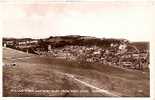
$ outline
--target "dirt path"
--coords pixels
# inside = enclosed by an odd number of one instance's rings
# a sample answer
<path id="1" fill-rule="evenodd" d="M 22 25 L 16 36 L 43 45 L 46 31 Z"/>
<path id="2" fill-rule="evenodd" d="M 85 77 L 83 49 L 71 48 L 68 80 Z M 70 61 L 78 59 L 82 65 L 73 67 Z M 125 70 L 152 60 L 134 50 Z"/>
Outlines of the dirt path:
<path id="1" fill-rule="evenodd" d="M 71 78 L 76 81 L 79 82 L 79 83 L 91 88 L 96 90 L 100 93 L 103 93 L 105 96 L 105 94 L 110 96 L 114 96 L 118 97 L 119 95 L 111 92 L 107 90 L 99 88 L 86 82 L 82 81 L 78 79 L 73 75 L 71 74 L 59 72 L 60 73 L 63 75 L 65 75 L 70 78 Z"/>

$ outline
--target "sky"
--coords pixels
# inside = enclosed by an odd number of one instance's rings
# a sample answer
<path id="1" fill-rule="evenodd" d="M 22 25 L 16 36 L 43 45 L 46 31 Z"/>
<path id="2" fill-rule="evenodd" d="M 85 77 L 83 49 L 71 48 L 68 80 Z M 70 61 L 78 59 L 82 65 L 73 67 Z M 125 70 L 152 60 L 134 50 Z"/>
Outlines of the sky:
<path id="1" fill-rule="evenodd" d="M 138 2 L 130 1 L 121 2 L 107 1 L 101 1 L 99 2 L 47 2 L 19 3 L 18 2 L 14 3 L 3 3 L 1 7 L 1 11 L 2 29 L 3 37 L 9 37 L 24 38 L 28 37 L 33 38 L 46 38 L 50 36 L 63 35 L 76 35 L 93 36 L 101 38 L 103 37 L 112 38 L 125 38 L 134 41 L 149 41 L 155 31 L 153 27 L 155 24 L 154 17 L 155 19 L 155 2 L 146 2 L 136 1 Z"/>

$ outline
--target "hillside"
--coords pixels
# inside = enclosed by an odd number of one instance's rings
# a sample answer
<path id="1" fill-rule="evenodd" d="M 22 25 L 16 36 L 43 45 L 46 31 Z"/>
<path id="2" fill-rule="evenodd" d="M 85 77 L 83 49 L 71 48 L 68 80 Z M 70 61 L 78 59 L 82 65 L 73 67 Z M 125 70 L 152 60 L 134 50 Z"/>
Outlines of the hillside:
<path id="1" fill-rule="evenodd" d="M 149 50 L 149 44 L 150 46 L 149 42 L 132 42 L 131 44 L 135 46 L 140 50 Z"/>
<path id="2" fill-rule="evenodd" d="M 28 54 L 16 50 L 5 48 L 3 48 L 3 57 L 3 61 L 5 60 L 5 63 L 3 67 L 3 96 L 59 96 L 100 96 L 104 97 L 109 96 L 111 97 L 116 96 L 121 96 L 125 97 L 128 96 L 132 97 L 137 96 L 144 97 L 149 96 L 149 74 L 148 72 L 134 71 L 117 68 L 116 67 L 104 64 L 93 64 L 82 62 L 84 63 L 79 63 L 76 61 L 69 61 L 64 59 L 60 59 L 51 57 L 43 56 L 32 56 Z M 14 63 L 17 65 L 13 66 L 12 65 L 8 66 L 6 66 L 12 63 Z M 76 90 L 76 92 L 71 92 L 72 90 Z M 22 58 L 24 59 L 17 59 L 19 58 L 23 57 Z M 6 59 L 4 59 L 5 57 L 9 57 Z M 13 60 L 12 57 L 16 57 Z M 24 58 L 28 56 L 30 57 L 26 58 Z M 94 91 L 99 91 L 97 92 L 92 92 Z M 78 91 L 83 91 L 84 92 L 80 92 Z M 57 92 L 54 90 L 58 90 Z"/>
<path id="3" fill-rule="evenodd" d="M 12 58 L 18 58 L 30 56 L 33 56 L 33 54 L 28 54 L 22 51 L 17 50 L 9 48 L 3 47 L 3 59 Z"/>
<path id="4" fill-rule="evenodd" d="M 123 39 L 114 39 L 110 38 L 112 39 L 104 38 L 99 38 L 88 36 L 74 36 L 70 35 L 72 36 L 62 36 L 50 37 L 45 40 L 45 42 L 48 42 L 46 43 L 51 44 L 55 47 L 60 47 L 68 45 L 72 45 L 85 46 L 92 46 L 94 45 L 102 47 L 109 47 L 111 43 L 121 43 L 121 42 L 125 40 Z"/>

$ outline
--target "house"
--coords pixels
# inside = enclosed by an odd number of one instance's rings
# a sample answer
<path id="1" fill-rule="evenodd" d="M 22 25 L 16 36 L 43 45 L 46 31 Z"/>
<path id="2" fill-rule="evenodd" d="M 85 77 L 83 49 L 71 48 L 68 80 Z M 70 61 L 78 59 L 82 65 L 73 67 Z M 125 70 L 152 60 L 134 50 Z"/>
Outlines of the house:
<path id="1" fill-rule="evenodd" d="M 8 40 L 3 42 L 6 46 L 9 45 L 14 45 L 14 41 L 12 40 Z"/>

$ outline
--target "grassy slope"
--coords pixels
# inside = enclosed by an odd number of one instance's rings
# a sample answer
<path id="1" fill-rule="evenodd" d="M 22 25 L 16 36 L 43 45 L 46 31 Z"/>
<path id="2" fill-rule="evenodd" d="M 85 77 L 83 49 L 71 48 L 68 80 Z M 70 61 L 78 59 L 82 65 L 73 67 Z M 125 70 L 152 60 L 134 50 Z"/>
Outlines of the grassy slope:
<path id="1" fill-rule="evenodd" d="M 9 48 L 7 48 L 3 47 L 3 59 L 12 58 L 18 58 L 22 57 L 33 56 L 33 54 L 28 54 L 24 52 L 16 50 Z"/>
<path id="2" fill-rule="evenodd" d="M 8 57 L 10 57 L 6 59 L 2 59 L 5 64 L 16 63 L 16 66 L 4 66 L 3 69 L 3 91 L 4 89 L 3 95 L 6 96 L 94 96 L 104 96 L 101 94 L 83 93 L 60 93 L 42 92 L 38 93 L 18 92 L 10 92 L 13 90 L 22 90 L 26 89 L 43 90 L 66 90 L 64 89 L 72 90 L 76 89 L 80 90 L 84 89 L 88 90 L 92 90 L 90 88 L 80 84 L 77 84 L 77 82 L 71 79 L 66 77 L 66 76 L 60 75 L 55 71 L 52 69 L 48 67 L 52 67 L 46 64 L 35 63 L 30 63 L 29 60 L 31 61 L 33 62 L 33 57 L 34 57 L 34 60 L 39 57 L 36 57 L 35 59 L 34 55 L 28 55 L 23 52 L 18 51 L 7 48 L 4 48 L 3 51 L 3 58 Z M 32 58 L 28 59 L 28 60 L 24 59 L 23 60 L 25 61 L 20 60 L 22 59 L 14 60 L 10 60 L 15 57 L 19 58 L 22 57 L 28 57 L 26 56 L 31 56 Z M 27 62 L 23 62 L 26 61 L 29 61 Z M 14 55 L 15 53 L 16 55 L 16 56 Z"/>
<path id="3" fill-rule="evenodd" d="M 72 74 L 77 78 L 88 83 L 97 87 L 121 94 L 123 96 L 149 96 L 149 75 L 148 73 L 144 73 L 137 71 L 128 71 L 117 68 L 115 68 L 111 66 L 99 64 L 80 63 L 76 62 L 66 61 L 65 60 L 46 57 L 33 57 L 29 59 L 21 59 L 16 61 L 17 65 L 14 67 L 5 67 L 3 68 L 4 82 L 4 91 L 5 89 L 4 95 L 7 96 L 18 96 L 16 95 L 23 96 L 94 96 L 107 96 L 105 95 L 95 94 L 89 93 L 87 94 L 81 93 L 76 94 L 70 93 L 69 94 L 63 93 L 62 94 L 58 93 L 54 94 L 55 93 L 43 93 L 39 94 L 34 93 L 34 94 L 24 93 L 20 94 L 12 93 L 9 91 L 14 88 L 21 89 L 25 89 L 29 88 L 38 89 L 77 89 L 81 90 L 82 89 L 91 90 L 91 89 L 87 87 L 77 83 L 76 81 L 66 77 L 55 72 L 59 71 Z M 11 50 L 9 52 L 14 52 L 10 49 L 4 49 L 3 53 L 4 58 L 6 56 L 12 56 L 12 53 L 9 55 L 8 51 L 5 54 L 6 50 L 7 50 Z M 19 56 L 23 55 L 21 54 L 16 51 Z M 25 56 L 28 54 L 22 54 Z M 7 59 L 6 62 L 7 64 Z"/>

